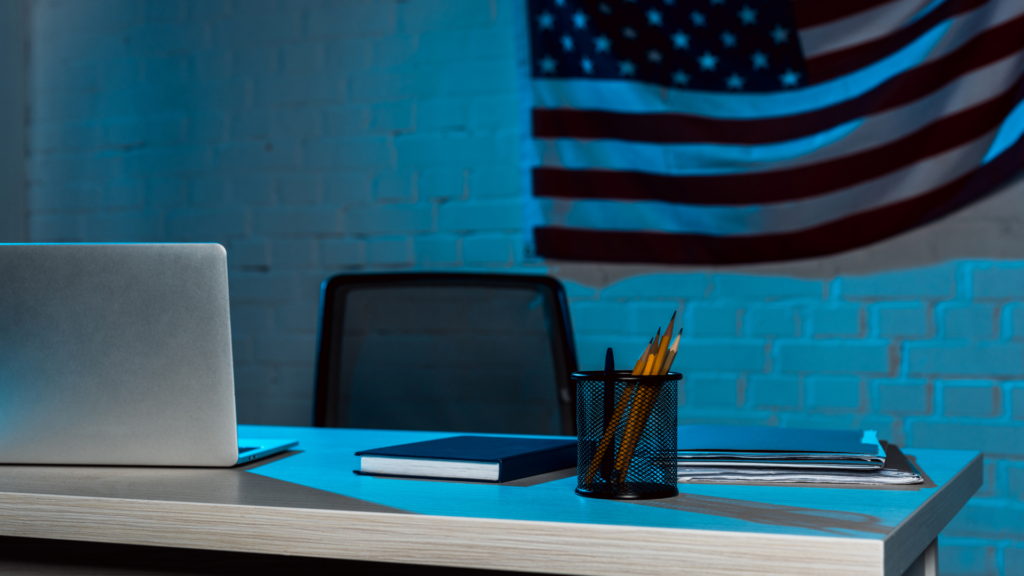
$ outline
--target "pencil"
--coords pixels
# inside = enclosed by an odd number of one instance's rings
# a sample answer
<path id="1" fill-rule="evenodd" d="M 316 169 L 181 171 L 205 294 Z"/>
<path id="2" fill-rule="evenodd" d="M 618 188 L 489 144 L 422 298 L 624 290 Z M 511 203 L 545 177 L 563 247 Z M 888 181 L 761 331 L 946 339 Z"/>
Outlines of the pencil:
<path id="1" fill-rule="evenodd" d="M 659 345 L 658 352 L 651 374 L 656 375 L 662 374 L 662 367 L 665 363 L 666 355 L 673 329 L 676 313 L 674 312 Z"/>
<path id="2" fill-rule="evenodd" d="M 644 368 L 646 363 L 648 353 L 649 353 L 653 339 L 652 339 L 644 349 L 637 361 L 632 372 L 632 375 L 638 375 L 642 374 Z"/>
<path id="3" fill-rule="evenodd" d="M 611 482 L 618 483 L 625 481 L 635 450 L 661 390 L 661 386 L 651 383 L 643 382 L 636 388 L 630 412 L 615 460 L 611 476 Z"/>
<path id="4" fill-rule="evenodd" d="M 677 354 L 681 336 L 682 328 L 680 328 L 679 332 L 670 347 L 665 360 L 661 373 L 663 375 L 668 373 Z"/>
<path id="5" fill-rule="evenodd" d="M 660 342 L 662 339 L 660 326 L 658 332 L 652 342 L 647 361 L 642 375 L 651 375 L 658 351 L 660 348 Z"/>

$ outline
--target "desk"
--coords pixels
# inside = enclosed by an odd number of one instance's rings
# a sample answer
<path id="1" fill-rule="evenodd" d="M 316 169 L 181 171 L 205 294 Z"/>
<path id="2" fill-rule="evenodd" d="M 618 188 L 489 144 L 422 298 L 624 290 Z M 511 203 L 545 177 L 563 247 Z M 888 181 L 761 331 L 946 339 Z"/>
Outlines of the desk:
<path id="1" fill-rule="evenodd" d="M 299 451 L 239 470 L 0 466 L 0 536 L 11 536 L 444 566 L 578 574 L 828 574 L 901 575 L 922 554 L 982 483 L 981 456 L 978 452 L 906 449 L 928 478 L 924 486 L 893 488 L 682 484 L 677 498 L 642 502 L 592 500 L 574 495 L 575 477 L 570 470 L 502 485 L 376 478 L 354 475 L 356 450 L 442 437 L 441 433 L 240 426 L 240 436 L 300 439 Z"/>

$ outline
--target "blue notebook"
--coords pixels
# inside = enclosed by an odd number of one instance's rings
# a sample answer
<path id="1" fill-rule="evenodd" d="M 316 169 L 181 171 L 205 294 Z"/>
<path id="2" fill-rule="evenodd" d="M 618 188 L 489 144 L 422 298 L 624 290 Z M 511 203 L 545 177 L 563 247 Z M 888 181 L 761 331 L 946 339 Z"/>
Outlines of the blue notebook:
<path id="1" fill-rule="evenodd" d="M 512 437 L 456 436 L 447 438 L 355 452 L 361 459 L 361 467 L 356 473 L 369 475 L 505 482 L 575 466 L 577 454 L 577 440 Z"/>

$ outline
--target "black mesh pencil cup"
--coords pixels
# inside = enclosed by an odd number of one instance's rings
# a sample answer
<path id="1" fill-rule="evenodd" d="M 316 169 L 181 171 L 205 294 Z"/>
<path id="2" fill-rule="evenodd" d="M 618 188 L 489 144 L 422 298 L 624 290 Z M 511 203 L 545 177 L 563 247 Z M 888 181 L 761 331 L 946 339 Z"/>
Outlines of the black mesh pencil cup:
<path id="1" fill-rule="evenodd" d="M 678 383 L 683 375 L 676 373 L 654 376 L 634 376 L 628 371 L 615 371 L 606 376 L 604 372 L 593 371 L 572 373 L 577 383 L 577 430 L 578 436 L 577 493 L 583 496 L 608 499 L 648 499 L 678 496 L 676 465 Z"/>

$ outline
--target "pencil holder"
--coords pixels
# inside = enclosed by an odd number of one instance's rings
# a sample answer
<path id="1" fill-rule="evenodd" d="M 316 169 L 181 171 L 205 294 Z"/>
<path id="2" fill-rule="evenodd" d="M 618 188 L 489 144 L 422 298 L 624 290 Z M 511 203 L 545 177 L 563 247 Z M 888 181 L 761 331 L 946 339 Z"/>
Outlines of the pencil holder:
<path id="1" fill-rule="evenodd" d="M 577 382 L 577 418 L 578 452 L 576 493 L 588 497 L 610 499 L 654 499 L 678 495 L 676 465 L 678 384 L 682 377 L 678 372 L 655 376 L 633 376 L 629 371 L 616 371 L 607 375 L 603 372 L 573 372 L 572 377 Z"/>

